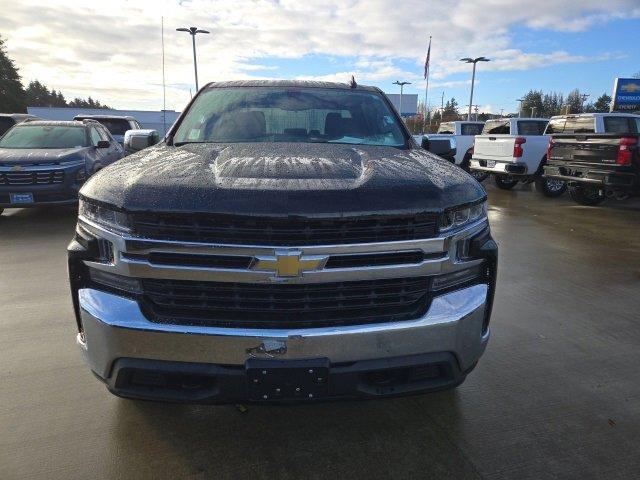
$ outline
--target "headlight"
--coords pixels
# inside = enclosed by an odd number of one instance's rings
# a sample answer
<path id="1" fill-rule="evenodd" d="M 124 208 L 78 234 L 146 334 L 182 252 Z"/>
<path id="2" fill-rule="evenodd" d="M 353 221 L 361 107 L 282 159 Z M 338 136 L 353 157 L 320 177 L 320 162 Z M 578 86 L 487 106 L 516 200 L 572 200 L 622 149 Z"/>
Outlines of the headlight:
<path id="1" fill-rule="evenodd" d="M 484 202 L 462 208 L 449 210 L 444 213 L 441 218 L 440 227 L 440 232 L 456 229 L 468 224 L 473 223 L 479 220 L 488 218 L 487 217 L 486 201 Z"/>
<path id="2" fill-rule="evenodd" d="M 123 232 L 129 232 L 130 230 L 129 220 L 126 213 L 115 211 L 102 206 L 87 202 L 81 199 L 79 200 L 79 217 L 81 217 L 112 230 Z"/>

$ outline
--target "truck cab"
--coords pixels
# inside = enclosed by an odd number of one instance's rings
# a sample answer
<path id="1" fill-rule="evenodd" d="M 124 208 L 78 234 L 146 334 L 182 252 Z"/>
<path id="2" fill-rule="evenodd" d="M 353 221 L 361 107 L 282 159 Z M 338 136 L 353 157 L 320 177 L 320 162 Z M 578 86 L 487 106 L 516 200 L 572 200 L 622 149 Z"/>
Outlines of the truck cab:
<path id="1" fill-rule="evenodd" d="M 475 137 L 475 144 L 471 162 L 471 170 L 493 174 L 494 180 L 498 188 L 508 190 L 513 188 L 518 182 L 527 183 L 534 182 L 537 190 L 547 196 L 554 197 L 562 195 L 566 189 L 566 185 L 561 181 L 543 178 L 542 173 L 545 162 L 548 143 L 548 136 L 544 133 L 549 120 L 542 118 L 504 118 L 489 120 L 484 125 L 482 134 Z"/>
<path id="2" fill-rule="evenodd" d="M 640 193 L 640 163 L 638 142 L 640 134 L 640 115 L 624 113 L 588 113 L 586 114 L 556 116 L 551 118 L 546 133 L 550 135 L 547 164 L 544 168 L 544 174 L 546 178 L 567 182 L 569 186 L 569 192 L 573 200 L 584 205 L 598 205 L 607 198 L 623 199 Z"/>

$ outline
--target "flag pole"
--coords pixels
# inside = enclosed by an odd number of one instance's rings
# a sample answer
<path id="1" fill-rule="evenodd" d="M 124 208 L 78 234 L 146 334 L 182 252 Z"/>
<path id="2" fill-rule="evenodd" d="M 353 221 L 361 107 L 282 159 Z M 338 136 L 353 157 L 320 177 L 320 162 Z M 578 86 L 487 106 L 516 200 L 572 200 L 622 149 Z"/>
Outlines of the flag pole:
<path id="1" fill-rule="evenodd" d="M 425 126 L 427 118 L 429 112 L 428 105 L 428 94 L 429 82 L 430 64 L 429 66 L 430 60 L 430 54 L 431 42 L 432 36 L 429 36 L 429 44 L 427 58 L 425 68 L 425 77 L 426 81 L 425 92 L 425 109 L 423 123 L 423 135 L 425 132 Z"/>
<path id="2" fill-rule="evenodd" d="M 165 70 L 165 58 L 164 35 L 164 20 L 162 15 L 161 18 L 161 33 L 162 55 L 162 72 L 163 94 L 163 135 L 166 135 L 166 93 Z"/>

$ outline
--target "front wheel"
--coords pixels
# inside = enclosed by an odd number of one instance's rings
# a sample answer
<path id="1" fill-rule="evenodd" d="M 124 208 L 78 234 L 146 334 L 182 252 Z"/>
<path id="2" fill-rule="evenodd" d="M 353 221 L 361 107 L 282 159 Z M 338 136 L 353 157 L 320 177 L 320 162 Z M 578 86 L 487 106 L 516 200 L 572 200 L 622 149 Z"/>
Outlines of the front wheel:
<path id="1" fill-rule="evenodd" d="M 606 197 L 598 188 L 590 186 L 584 186 L 579 185 L 575 186 L 569 187 L 569 193 L 571 197 L 576 203 L 587 206 L 596 206 L 603 202 Z"/>
<path id="2" fill-rule="evenodd" d="M 551 198 L 555 198 L 561 196 L 566 191 L 567 187 L 566 183 L 562 181 L 538 176 L 535 180 L 535 187 L 538 192 L 546 196 Z"/>
<path id="3" fill-rule="evenodd" d="M 518 180 L 509 175 L 494 175 L 494 181 L 497 187 L 504 190 L 509 190 L 513 188 L 518 182 Z"/>

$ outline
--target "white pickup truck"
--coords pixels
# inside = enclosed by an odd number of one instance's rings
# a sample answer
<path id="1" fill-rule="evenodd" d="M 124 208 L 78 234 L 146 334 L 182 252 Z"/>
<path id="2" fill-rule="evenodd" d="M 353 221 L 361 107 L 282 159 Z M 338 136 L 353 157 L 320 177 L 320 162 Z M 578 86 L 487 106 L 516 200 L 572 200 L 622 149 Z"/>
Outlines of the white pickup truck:
<path id="1" fill-rule="evenodd" d="M 485 123 L 482 134 L 475 137 L 474 149 L 470 164 L 471 170 L 493 174 L 495 183 L 499 188 L 508 190 L 514 187 L 518 182 L 529 183 L 534 182 L 536 190 L 549 197 L 556 197 L 562 195 L 567 188 L 564 182 L 542 176 L 549 140 L 549 136 L 544 133 L 549 120 L 540 118 L 505 118 L 489 120 Z"/>
<path id="2" fill-rule="evenodd" d="M 474 138 L 482 132 L 484 122 L 476 121 L 452 121 L 441 123 L 436 134 L 430 134 L 426 135 L 427 139 L 432 142 L 441 139 L 451 139 L 456 148 L 455 159 L 455 164 L 469 172 L 469 164 L 473 152 Z M 477 180 L 481 181 L 485 179 L 487 174 L 477 171 L 472 173 Z"/>

